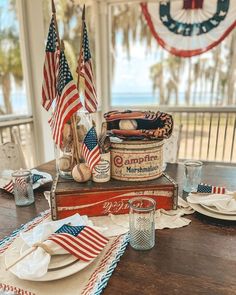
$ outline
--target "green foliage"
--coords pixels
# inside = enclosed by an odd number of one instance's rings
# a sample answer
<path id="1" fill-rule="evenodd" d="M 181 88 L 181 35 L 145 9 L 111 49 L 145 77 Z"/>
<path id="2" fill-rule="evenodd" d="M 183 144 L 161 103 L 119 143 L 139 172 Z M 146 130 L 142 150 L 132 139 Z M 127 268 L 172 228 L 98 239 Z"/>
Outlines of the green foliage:
<path id="1" fill-rule="evenodd" d="M 15 24 L 13 24 L 7 28 L 4 28 L 0 33 L 0 83 L 2 87 L 3 91 L 4 105 L 5 113 L 11 113 L 12 111 L 11 98 L 10 100 L 11 92 L 11 78 L 19 85 L 21 85 L 23 78 L 20 49 L 19 41 L 19 37 L 16 29 Z M 11 0 L 9 4 L 9 9 L 12 9 L 15 13 L 15 1 Z"/>

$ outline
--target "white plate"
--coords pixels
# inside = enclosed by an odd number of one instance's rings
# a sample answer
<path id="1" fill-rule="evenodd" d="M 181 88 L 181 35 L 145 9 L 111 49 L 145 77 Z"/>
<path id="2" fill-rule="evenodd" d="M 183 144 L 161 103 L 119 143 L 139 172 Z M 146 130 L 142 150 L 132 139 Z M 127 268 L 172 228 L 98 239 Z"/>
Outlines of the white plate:
<path id="1" fill-rule="evenodd" d="M 63 254 L 61 255 L 52 255 L 51 260 L 48 267 L 48 270 L 52 270 L 54 269 L 66 267 L 71 264 L 77 260 L 79 259 L 70 254 Z M 23 241 L 23 244 L 20 250 L 20 255 L 23 256 L 23 253 L 30 247 L 25 243 Z"/>
<path id="2" fill-rule="evenodd" d="M 235 212 L 231 211 L 232 212 L 223 210 L 220 211 L 215 207 L 205 205 L 201 204 L 201 206 L 207 210 L 215 213 L 227 215 L 236 216 L 236 212 L 234 211 Z"/>
<path id="3" fill-rule="evenodd" d="M 57 268 L 53 270 L 48 271 L 45 275 L 39 278 L 35 279 L 30 279 L 28 280 L 37 281 L 51 281 L 67 277 L 80 271 L 85 268 L 91 263 L 94 261 L 92 260 L 88 262 L 84 262 L 80 260 L 74 262 L 66 267 L 61 268 Z M 19 258 L 20 254 L 20 250 L 24 242 L 21 238 L 16 238 L 14 242 L 12 244 L 7 251 L 5 255 L 5 264 L 7 268 L 10 265 Z M 10 271 L 17 276 L 17 275 L 14 271 L 14 267 L 8 270 Z"/>
<path id="4" fill-rule="evenodd" d="M 229 215 L 222 214 L 209 211 L 200 205 L 198 204 L 188 203 L 191 208 L 200 213 L 207 216 L 214 218 L 223 220 L 227 220 L 236 221 L 236 215 L 233 216 Z"/>

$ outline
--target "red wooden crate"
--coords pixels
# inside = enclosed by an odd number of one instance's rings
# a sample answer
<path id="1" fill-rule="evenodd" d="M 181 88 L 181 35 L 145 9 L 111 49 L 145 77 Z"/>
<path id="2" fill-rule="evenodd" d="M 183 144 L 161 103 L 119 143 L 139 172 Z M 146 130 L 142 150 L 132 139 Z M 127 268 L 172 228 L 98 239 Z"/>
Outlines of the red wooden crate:
<path id="1" fill-rule="evenodd" d="M 156 200 L 157 208 L 163 208 L 167 210 L 176 209 L 177 205 L 178 186 L 167 174 L 163 174 L 160 178 L 142 182 L 131 182 L 112 180 L 106 183 L 95 183 L 91 181 L 84 183 L 78 183 L 71 180 L 66 180 L 59 177 L 54 180 L 51 192 L 51 208 L 53 220 L 61 219 L 72 215 L 78 213 L 81 215 L 95 216 L 108 215 L 109 213 L 116 214 L 123 214 L 128 213 L 128 200 L 133 197 L 140 196 L 149 196 Z"/>

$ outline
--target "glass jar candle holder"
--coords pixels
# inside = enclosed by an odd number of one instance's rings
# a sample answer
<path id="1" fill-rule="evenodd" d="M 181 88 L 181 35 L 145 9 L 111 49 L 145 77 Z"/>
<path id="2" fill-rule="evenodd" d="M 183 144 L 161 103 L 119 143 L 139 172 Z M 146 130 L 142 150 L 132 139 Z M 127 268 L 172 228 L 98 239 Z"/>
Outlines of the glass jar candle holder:
<path id="1" fill-rule="evenodd" d="M 129 200 L 128 204 L 130 209 L 129 212 L 130 237 L 130 243 L 131 247 L 137 250 L 148 250 L 154 247 L 155 243 L 155 214 L 156 202 L 152 198 L 146 197 L 137 197 Z"/>
<path id="2" fill-rule="evenodd" d="M 73 155 L 72 150 L 64 148 L 60 148 L 57 146 L 55 146 L 56 165 L 56 167 L 57 171 L 62 178 L 68 179 L 72 179 L 72 171 L 74 164 Z"/>
<path id="3" fill-rule="evenodd" d="M 32 180 L 32 175 L 30 170 L 21 169 L 12 173 L 13 182 L 14 188 L 14 192 L 15 202 L 16 206 L 27 206 L 33 203 L 34 203 L 34 196 Z"/>
<path id="4" fill-rule="evenodd" d="M 197 191 L 198 183 L 199 185 L 201 181 L 202 167 L 203 163 L 201 161 L 195 160 L 189 160 L 184 162 L 184 185 L 183 190 L 186 192 L 195 192 Z"/>

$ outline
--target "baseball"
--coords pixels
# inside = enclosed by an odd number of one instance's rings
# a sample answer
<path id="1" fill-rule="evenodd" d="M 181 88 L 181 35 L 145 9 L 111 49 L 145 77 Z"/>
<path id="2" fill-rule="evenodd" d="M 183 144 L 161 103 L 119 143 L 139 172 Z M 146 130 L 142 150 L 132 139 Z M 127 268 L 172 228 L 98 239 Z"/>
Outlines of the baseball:
<path id="1" fill-rule="evenodd" d="M 63 130 L 62 135 L 63 133 L 63 142 L 66 143 L 67 143 L 71 142 L 72 138 L 72 133 L 70 124 L 65 124 Z"/>
<path id="2" fill-rule="evenodd" d="M 69 171 L 71 169 L 72 157 L 68 155 L 69 156 L 63 156 L 59 158 L 58 163 L 58 168 L 62 171 Z"/>
<path id="3" fill-rule="evenodd" d="M 73 168 L 72 173 L 73 179 L 78 182 L 84 182 L 88 181 L 91 177 L 91 172 L 88 166 L 84 163 L 80 163 Z"/>
<path id="4" fill-rule="evenodd" d="M 122 130 L 136 130 L 138 126 L 137 121 L 132 119 L 133 120 L 120 120 L 119 124 L 119 128 Z"/>

